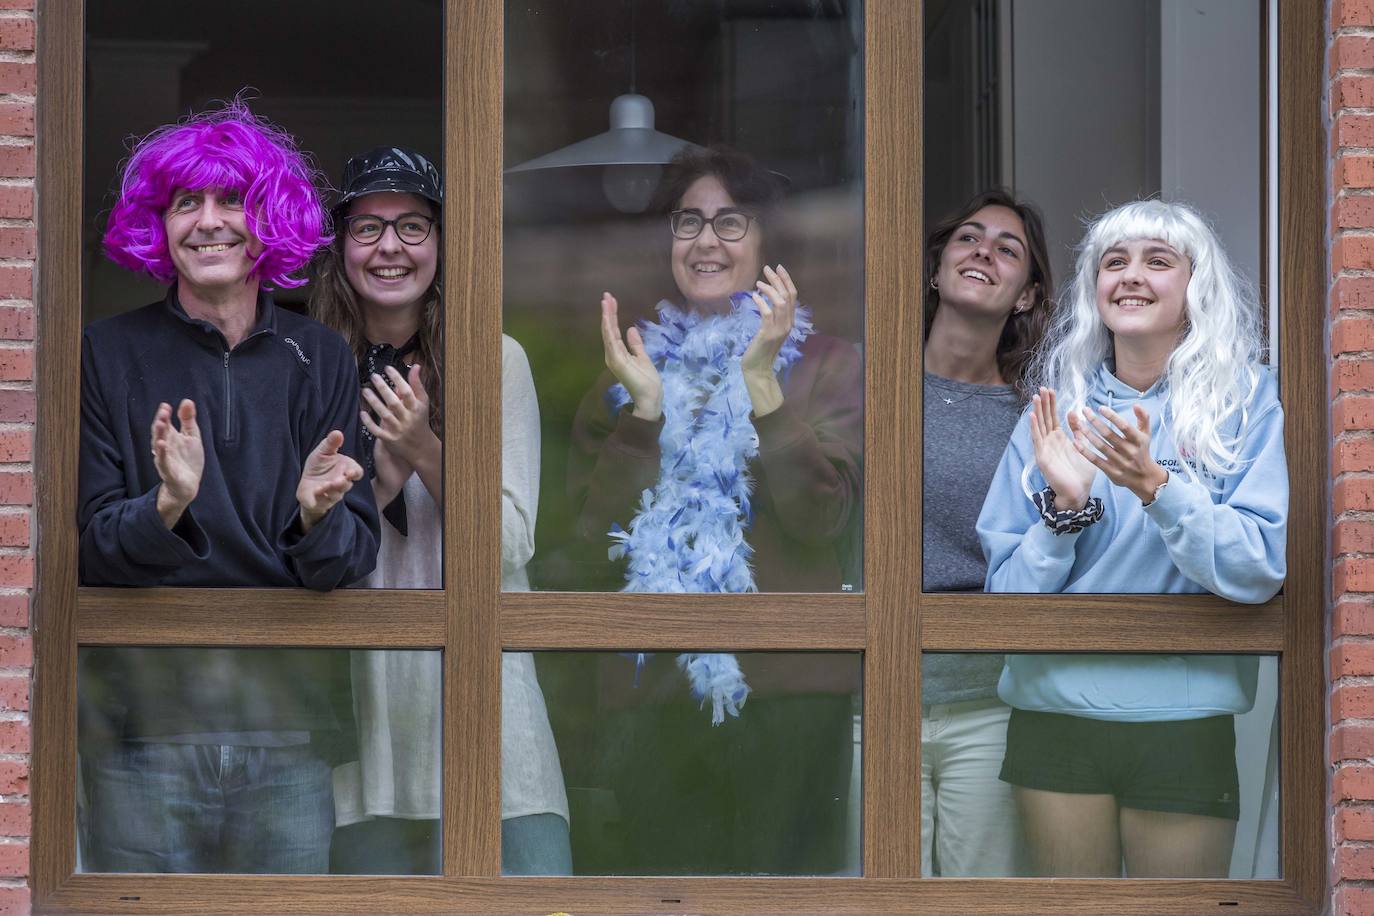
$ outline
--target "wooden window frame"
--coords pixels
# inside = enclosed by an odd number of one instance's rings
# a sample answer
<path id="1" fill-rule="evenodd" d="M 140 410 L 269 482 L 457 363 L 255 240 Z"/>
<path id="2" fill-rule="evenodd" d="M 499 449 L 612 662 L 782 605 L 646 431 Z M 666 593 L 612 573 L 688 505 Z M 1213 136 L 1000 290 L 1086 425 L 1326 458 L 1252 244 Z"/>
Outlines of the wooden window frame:
<path id="1" fill-rule="evenodd" d="M 84 22 L 82 5 L 48 1 L 39 5 L 38 512 L 32 858 L 35 908 L 44 912 L 204 912 L 615 913 L 635 912 L 852 913 L 1211 913 L 1227 902 L 1276 916 L 1320 912 L 1326 895 L 1323 644 L 1327 475 L 1308 472 L 1326 463 L 1324 139 L 1321 108 L 1325 32 L 1322 0 L 1283 0 L 1279 8 L 1282 385 L 1292 492 L 1285 594 L 1255 609 L 1209 597 L 920 595 L 920 530 L 920 334 L 922 6 L 910 0 L 866 0 L 866 592 L 856 595 L 695 596 L 544 593 L 501 594 L 499 571 L 499 412 L 489 408 L 499 398 L 501 239 L 487 216 L 501 207 L 503 4 L 500 0 L 450 0 L 445 18 L 447 359 L 445 579 L 448 591 L 390 592 L 386 617 L 375 614 L 376 593 L 261 590 L 78 589 L 75 508 L 78 426 Z M 340 646 L 445 648 L 444 877 L 74 875 L 77 644 Z M 699 648 L 864 651 L 864 878 L 500 878 L 498 653 L 503 649 L 624 649 Z M 923 650 L 1240 652 L 1278 654 L 1281 662 L 1281 881 L 919 879 L 919 650 Z M 994 615 L 997 626 L 969 626 L 980 615 Z"/>

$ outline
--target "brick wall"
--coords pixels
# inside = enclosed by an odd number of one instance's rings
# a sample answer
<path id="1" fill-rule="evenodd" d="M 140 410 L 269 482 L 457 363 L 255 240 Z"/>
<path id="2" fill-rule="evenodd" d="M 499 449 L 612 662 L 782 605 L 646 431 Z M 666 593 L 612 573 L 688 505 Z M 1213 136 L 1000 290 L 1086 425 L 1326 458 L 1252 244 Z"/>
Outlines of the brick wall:
<path id="1" fill-rule="evenodd" d="M 29 911 L 29 761 L 30 739 L 29 698 L 33 656 L 29 625 L 29 591 L 33 582 L 33 426 L 35 417 L 33 272 L 36 241 L 34 213 L 36 62 L 34 0 L 0 0 L 0 915 Z"/>
<path id="2" fill-rule="evenodd" d="M 1332 0 L 1329 59 L 1332 161 L 1331 180 L 1331 352 L 1333 515 L 1333 606 L 1329 666 L 1332 688 L 1330 705 L 1331 821 L 1333 910 L 1337 914 L 1374 914 L 1374 3 L 1369 0 Z"/>

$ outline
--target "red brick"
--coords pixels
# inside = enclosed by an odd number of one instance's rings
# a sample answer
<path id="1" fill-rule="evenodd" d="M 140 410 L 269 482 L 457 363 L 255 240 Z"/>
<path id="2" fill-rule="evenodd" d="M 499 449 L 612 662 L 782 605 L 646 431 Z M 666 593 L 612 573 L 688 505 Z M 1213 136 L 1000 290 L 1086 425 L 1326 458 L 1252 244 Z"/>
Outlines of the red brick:
<path id="1" fill-rule="evenodd" d="M 1374 553 L 1374 522 L 1355 519 L 1342 519 L 1335 525 L 1333 541 L 1333 553 L 1338 555 Z M 0 536 L 2 538 L 6 519 L 0 514 Z M 0 539 L 0 546 L 5 543 Z"/>
<path id="2" fill-rule="evenodd" d="M 29 306 L 2 306 L 0 310 L 0 340 L 11 340 L 26 341 L 33 340 L 34 334 L 34 309 Z"/>
<path id="3" fill-rule="evenodd" d="M 0 103 L 0 135 L 27 137 L 35 137 L 35 119 L 34 104 L 29 102 L 13 102 L 9 103 Z M 1350 138 L 1357 142 L 1362 136 L 1357 127 L 1347 128 Z M 1358 145 L 1355 141 L 1344 145 Z"/>
<path id="4" fill-rule="evenodd" d="M 1367 880 L 1374 879 L 1374 847 L 1364 846 L 1342 846 L 1336 850 L 1334 866 L 1338 877 L 1349 880 Z M 4 855 L 4 846 L 0 846 L 0 856 Z"/>
<path id="5" fill-rule="evenodd" d="M 1340 766 L 1335 771 L 1332 786 L 1332 803 L 1348 800 L 1367 800 L 1374 799 L 1374 766 L 1357 764 Z M 0 782 L 0 794 L 4 794 L 3 782 Z M 0 781 L 4 772 L 0 769 Z"/>
<path id="6" fill-rule="evenodd" d="M 1339 157 L 1339 170 L 1337 176 L 1339 186 L 1346 188 L 1367 188 L 1374 187 L 1374 156 L 1362 155 L 1343 155 Z"/>
<path id="7" fill-rule="evenodd" d="M 1331 699 L 1333 720 L 1374 718 L 1374 685 L 1341 685 L 1334 690 Z M 1374 735 L 1374 727 L 1371 727 L 1371 735 Z"/>
<path id="8" fill-rule="evenodd" d="M 31 259 L 35 256 L 36 234 L 34 229 L 17 227 L 2 227 L 0 231 L 0 258 Z"/>
<path id="9" fill-rule="evenodd" d="M 1331 24 L 1333 28 L 1367 26 L 1374 25 L 1374 0 L 1333 0 L 1331 11 Z M 16 2 L 32 2 L 32 0 L 16 0 Z"/>
<path id="10" fill-rule="evenodd" d="M 30 772 L 28 763 L 24 761 L 0 761 L 0 795 L 11 796 L 25 796 L 29 794 L 29 776 Z"/>
<path id="11" fill-rule="evenodd" d="M 1366 641 L 1347 641 L 1333 648 L 1330 653 L 1330 674 L 1333 679 L 1350 676 L 1363 676 L 1374 675 L 1374 642 Z"/>
<path id="12" fill-rule="evenodd" d="M 1332 458 L 1333 473 L 1338 474 L 1374 470 L 1374 439 L 1343 437 L 1333 445 Z"/>
<path id="13" fill-rule="evenodd" d="M 1334 91 L 1333 108 L 1367 108 L 1374 107 L 1374 77 L 1362 75 L 1344 75 L 1337 78 Z"/>
<path id="14" fill-rule="evenodd" d="M 30 740 L 31 730 L 29 721 L 17 720 L 0 720 L 0 752 L 21 754 L 30 752 Z"/>
<path id="15" fill-rule="evenodd" d="M 21 556 L 8 555 L 0 557 L 0 587 L 17 588 L 31 588 L 33 584 L 33 560 L 31 556 Z"/>
<path id="16" fill-rule="evenodd" d="M 30 347 L 0 347 L 0 381 L 31 381 L 34 376 L 34 350 Z M 1370 361 L 1371 379 L 1374 379 L 1374 361 Z"/>
<path id="17" fill-rule="evenodd" d="M 11 50 L 33 50 L 35 46 L 35 24 L 34 19 L 27 17 L 0 19 L 0 49 Z"/>
<path id="18" fill-rule="evenodd" d="M 1374 558 L 1364 557 L 1343 557 L 1337 559 L 1333 572 L 1333 584 L 1334 592 L 1338 597 L 1348 592 L 1374 592 Z M 1374 670 L 1368 673 L 1374 674 Z"/>
<path id="19" fill-rule="evenodd" d="M 28 506 L 33 504 L 33 494 L 32 473 L 28 471 L 0 471 L 0 505 L 13 506 Z"/>
<path id="20" fill-rule="evenodd" d="M 1331 334 L 1331 345 L 1333 353 L 1361 352 L 1374 350 L 1374 318 L 1362 317 L 1341 317 L 1332 323 Z"/>
<path id="21" fill-rule="evenodd" d="M 1336 282 L 1333 290 L 1332 299 L 1337 309 L 1374 309 L 1374 277 L 1359 277 L 1341 276 Z M 5 278 L 0 273 L 0 291 L 2 291 Z"/>
<path id="22" fill-rule="evenodd" d="M 9 178 L 31 178 L 35 176 L 35 153 L 33 144 L 21 145 L 0 145 L 0 177 Z"/>
<path id="23" fill-rule="evenodd" d="M 1337 198 L 1335 207 L 1336 228 L 1351 229 L 1374 228 L 1374 196 L 1364 195 L 1342 195 Z"/>
<path id="24" fill-rule="evenodd" d="M 1374 635 L 1374 602 L 1347 599 L 1338 602 L 1333 610 L 1332 619 L 1332 638 L 1344 636 L 1365 636 Z"/>
<path id="25" fill-rule="evenodd" d="M 19 802 L 0 802 L 0 836 L 15 836 L 28 837 L 31 832 L 31 812 L 28 804 Z"/>
<path id="26" fill-rule="evenodd" d="M 36 87 L 36 65 L 31 62 L 0 61 L 0 92 L 33 94 Z"/>
<path id="27" fill-rule="evenodd" d="M 1366 806 L 1355 806 L 1337 809 L 1335 816 L 1335 836 L 1338 841 L 1351 840 L 1374 840 L 1374 807 Z"/>
<path id="28" fill-rule="evenodd" d="M 35 6 L 35 0 L 0 0 L 0 9 L 23 10 L 32 10 Z"/>
<path id="29" fill-rule="evenodd" d="M 0 299 L 31 299 L 33 294 L 33 285 L 32 268 L 27 266 L 0 266 Z M 1372 281 L 1370 285 L 1371 307 L 1374 308 L 1374 278 L 1368 278 Z M 1356 292 L 1351 291 L 1351 302 L 1362 301 Z"/>
<path id="30" fill-rule="evenodd" d="M 1374 390 L 1374 359 L 1367 358 L 1341 357 L 1336 360 L 1334 368 L 1334 382 L 1338 390 L 1349 392 Z M 4 351 L 0 349 L 0 357 Z"/>
<path id="31" fill-rule="evenodd" d="M 1332 407 L 1332 421 L 1334 429 L 1338 431 L 1361 431 L 1374 429 L 1374 396 L 1370 395 L 1347 394 L 1339 396 Z"/>
<path id="32" fill-rule="evenodd" d="M 15 429 L 0 429 L 0 463 L 11 463 L 32 461 L 33 429 L 30 427 Z"/>
<path id="33" fill-rule="evenodd" d="M 29 511 L 0 512 L 0 546 L 11 547 L 20 547 L 29 546 L 31 539 L 31 520 Z"/>
<path id="34" fill-rule="evenodd" d="M 1361 35 L 1340 35 L 1332 42 L 1331 53 L 1333 66 L 1339 69 L 1374 69 L 1374 38 Z"/>
<path id="35" fill-rule="evenodd" d="M 1374 887 L 1344 884 L 1334 889 L 1333 897 L 1333 916 L 1366 916 L 1374 912 Z"/>
<path id="36" fill-rule="evenodd" d="M 1346 724 L 1336 724 L 1331 730 L 1330 749 L 1332 760 L 1366 760 L 1374 756 L 1374 724 Z M 1374 808 L 1370 808 L 1371 832 L 1374 830 Z M 1374 832 L 1370 836 L 1361 838 L 1374 839 Z"/>
<path id="37" fill-rule="evenodd" d="M 1339 269 L 1365 269 L 1374 268 L 1374 236 L 1356 235 L 1345 234 L 1338 237 L 1333 247 L 1334 265 Z M 1371 181 L 1374 181 L 1374 169 L 1371 169 Z"/>
<path id="38" fill-rule="evenodd" d="M 0 595 L 0 626 L 25 628 L 29 625 L 29 599 L 27 595 L 20 594 Z"/>
<path id="39" fill-rule="evenodd" d="M 32 666 L 33 662 L 32 642 L 30 637 L 24 636 L 0 635 L 0 667 L 12 667 L 27 668 Z"/>
<path id="40" fill-rule="evenodd" d="M 0 217 L 12 219 L 31 219 L 34 214 L 34 190 L 32 186 L 24 185 L 0 185 Z"/>
<path id="41" fill-rule="evenodd" d="M 1333 511 L 1337 514 L 1353 511 L 1363 511 L 1374 509 L 1374 478 L 1364 477 L 1344 476 L 1335 483 L 1332 493 Z"/>
<path id="42" fill-rule="evenodd" d="M 26 886 L 14 886 L 12 887 L 0 887 L 0 916 L 29 916 L 31 909 L 30 889 Z M 7 2 L 23 2 L 32 3 L 34 0 L 0 0 L 0 3 Z"/>
<path id="43" fill-rule="evenodd" d="M 0 422 L 32 423 L 36 415 L 36 403 L 34 391 L 25 389 L 0 389 Z"/>
<path id="44" fill-rule="evenodd" d="M 26 675 L 8 675 L 0 677 L 0 709 L 13 712 L 28 712 L 30 708 L 30 678 Z"/>

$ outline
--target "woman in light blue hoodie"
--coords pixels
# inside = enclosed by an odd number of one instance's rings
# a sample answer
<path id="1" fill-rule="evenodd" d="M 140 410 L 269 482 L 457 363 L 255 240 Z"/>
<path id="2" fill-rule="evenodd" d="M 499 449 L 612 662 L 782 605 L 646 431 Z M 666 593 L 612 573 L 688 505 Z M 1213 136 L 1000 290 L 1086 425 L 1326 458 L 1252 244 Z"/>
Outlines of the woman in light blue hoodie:
<path id="1" fill-rule="evenodd" d="M 1076 274 L 1035 368 L 1038 392 L 1005 452 L 977 524 L 988 565 L 986 589 L 994 592 L 1213 593 L 1238 602 L 1262 603 L 1278 592 L 1284 578 L 1288 485 L 1277 383 L 1261 362 L 1259 311 L 1207 223 L 1184 205 L 1142 200 L 1110 211 L 1090 226 L 1077 259 Z M 1258 660 L 1243 656 L 1155 655 L 1008 655 L 998 693 L 1013 709 L 1002 779 L 1015 785 L 1032 859 L 1041 875 L 1120 876 L 1123 859 L 1128 877 L 1225 877 L 1239 811 L 1233 718 L 1253 705 Z"/>

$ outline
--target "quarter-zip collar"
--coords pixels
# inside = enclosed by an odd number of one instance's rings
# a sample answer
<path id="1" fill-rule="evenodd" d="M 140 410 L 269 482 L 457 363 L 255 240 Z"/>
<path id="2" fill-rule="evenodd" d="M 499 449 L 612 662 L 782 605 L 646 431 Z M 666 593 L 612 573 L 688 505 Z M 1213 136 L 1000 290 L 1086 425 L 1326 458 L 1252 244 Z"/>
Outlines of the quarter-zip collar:
<path id="1" fill-rule="evenodd" d="M 167 309 L 180 323 L 189 336 L 200 345 L 221 353 L 232 352 L 223 333 L 211 322 L 189 316 L 180 302 L 176 284 L 169 286 L 165 302 Z M 275 310 L 271 296 L 266 290 L 259 290 L 257 302 L 255 323 L 252 329 L 234 349 L 242 347 L 255 338 L 266 335 L 275 335 L 277 326 Z"/>
<path id="2" fill-rule="evenodd" d="M 223 401 L 218 437 L 225 444 L 234 444 L 238 438 L 238 424 L 234 423 L 235 409 L 235 392 L 231 360 L 234 353 L 251 344 L 257 338 L 276 335 L 276 311 L 269 294 L 261 289 L 258 294 L 256 324 L 232 350 L 220 329 L 211 322 L 189 316 L 179 301 L 176 284 L 169 288 L 166 302 L 167 308 L 193 340 L 203 347 L 219 354 L 222 366 Z"/>

